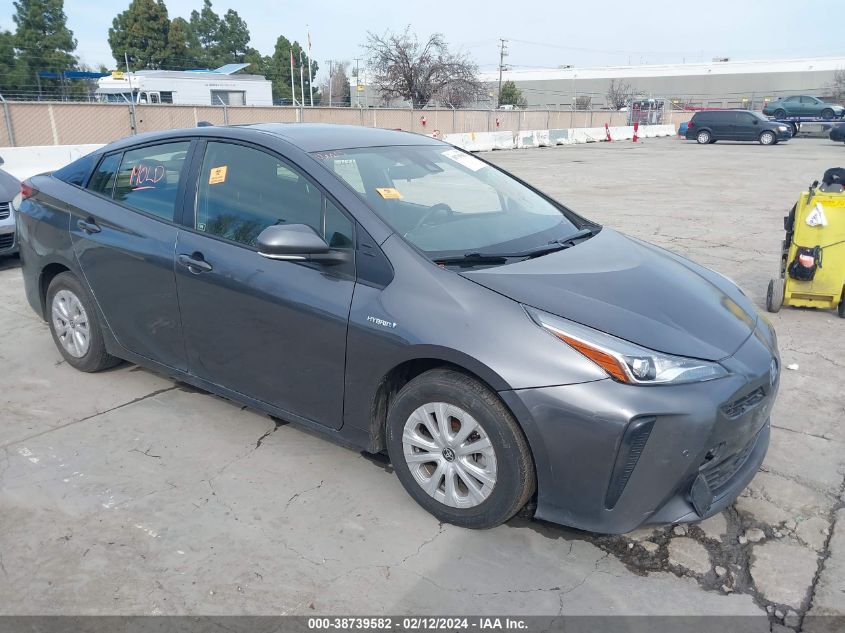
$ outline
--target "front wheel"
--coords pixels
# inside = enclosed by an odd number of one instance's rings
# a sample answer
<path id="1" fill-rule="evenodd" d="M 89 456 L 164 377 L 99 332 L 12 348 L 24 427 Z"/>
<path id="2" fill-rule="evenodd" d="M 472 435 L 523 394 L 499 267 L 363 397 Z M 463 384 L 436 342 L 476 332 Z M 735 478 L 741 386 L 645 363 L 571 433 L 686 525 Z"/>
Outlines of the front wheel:
<path id="1" fill-rule="evenodd" d="M 787 112 L 783 109 L 777 109 L 774 113 L 774 118 L 779 120 L 785 118 Z"/>
<path id="2" fill-rule="evenodd" d="M 783 278 L 770 279 L 767 290 L 766 303 L 767 310 L 770 312 L 775 313 L 779 312 L 783 303 L 785 288 Z"/>
<path id="3" fill-rule="evenodd" d="M 711 136 L 710 132 L 706 130 L 703 130 L 698 133 L 697 138 L 697 142 L 700 144 L 708 144 L 711 140 Z"/>
<path id="4" fill-rule="evenodd" d="M 759 140 L 760 144 L 765 145 L 772 145 L 777 141 L 776 137 L 774 133 L 770 131 L 765 131 L 760 134 Z"/>
<path id="5" fill-rule="evenodd" d="M 86 290 L 73 274 L 66 272 L 58 275 L 51 281 L 47 293 L 47 308 L 49 312 L 49 325 L 56 346 L 68 364 L 83 372 L 95 372 L 117 365 L 121 360 L 107 353 L 101 329 L 94 304 Z"/>
<path id="6" fill-rule="evenodd" d="M 494 392 L 473 378 L 452 369 L 434 369 L 415 378 L 400 390 L 390 408 L 387 421 L 387 449 L 398 477 L 408 493 L 424 508 L 440 520 L 463 527 L 481 529 L 491 528 L 509 519 L 523 507 L 536 490 L 536 478 L 532 458 L 525 436 L 512 415 Z"/>

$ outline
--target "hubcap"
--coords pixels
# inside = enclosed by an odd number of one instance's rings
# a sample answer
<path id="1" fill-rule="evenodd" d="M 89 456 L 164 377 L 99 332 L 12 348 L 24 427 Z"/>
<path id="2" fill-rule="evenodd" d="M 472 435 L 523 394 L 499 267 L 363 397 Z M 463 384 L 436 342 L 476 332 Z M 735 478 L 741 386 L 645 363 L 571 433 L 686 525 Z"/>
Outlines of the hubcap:
<path id="1" fill-rule="evenodd" d="M 90 345 L 90 327 L 86 311 L 78 297 L 71 291 L 63 289 L 57 292 L 53 297 L 51 309 L 53 326 L 57 337 L 63 348 L 73 357 L 80 358 L 86 354 Z"/>
<path id="2" fill-rule="evenodd" d="M 403 446 L 404 458 L 414 479 L 429 496 L 450 507 L 467 508 L 477 506 L 489 497 L 496 483 L 497 467 L 495 451 L 484 429 L 469 413 L 454 405 L 440 402 L 425 404 L 414 411 L 405 424 L 403 434 Z"/>

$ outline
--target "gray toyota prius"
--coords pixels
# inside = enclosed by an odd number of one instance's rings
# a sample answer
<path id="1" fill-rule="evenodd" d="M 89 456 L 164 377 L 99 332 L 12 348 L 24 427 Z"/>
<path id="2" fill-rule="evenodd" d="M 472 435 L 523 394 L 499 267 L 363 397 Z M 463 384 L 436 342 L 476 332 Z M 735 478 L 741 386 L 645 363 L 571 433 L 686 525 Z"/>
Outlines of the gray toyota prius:
<path id="1" fill-rule="evenodd" d="M 770 414 L 779 383 L 779 358 L 774 329 L 734 283 L 693 262 L 585 219 L 520 180 L 476 156 L 431 138 L 402 132 L 349 126 L 270 124 L 176 130 L 122 139 L 57 171 L 23 182 L 18 228 L 26 295 L 33 309 L 47 321 L 58 349 L 72 367 L 94 373 L 125 359 L 374 453 L 386 451 L 403 486 L 420 505 L 444 522 L 484 529 L 507 520 L 531 502 L 538 518 L 597 532 L 624 533 L 645 523 L 698 521 L 728 506 L 756 474 L 768 446 Z"/>

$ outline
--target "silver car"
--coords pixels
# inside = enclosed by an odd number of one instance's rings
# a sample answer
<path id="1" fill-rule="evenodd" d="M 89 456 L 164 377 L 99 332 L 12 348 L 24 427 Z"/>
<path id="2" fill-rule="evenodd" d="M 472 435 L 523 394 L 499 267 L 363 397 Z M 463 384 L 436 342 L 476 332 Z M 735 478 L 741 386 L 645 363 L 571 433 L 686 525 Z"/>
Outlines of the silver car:
<path id="1" fill-rule="evenodd" d="M 12 204 L 14 199 L 20 192 L 20 182 L 11 175 L 0 169 L 0 257 L 14 254 L 19 250 L 16 238 L 15 212 Z M 0 165 L 2 165 L 2 159 L 0 159 Z"/>

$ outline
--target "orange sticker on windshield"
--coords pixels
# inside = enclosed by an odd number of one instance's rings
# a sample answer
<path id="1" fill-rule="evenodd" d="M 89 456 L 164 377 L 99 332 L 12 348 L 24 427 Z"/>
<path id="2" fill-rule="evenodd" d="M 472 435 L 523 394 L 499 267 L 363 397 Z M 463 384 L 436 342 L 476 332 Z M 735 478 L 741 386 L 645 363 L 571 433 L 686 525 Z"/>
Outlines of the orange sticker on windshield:
<path id="1" fill-rule="evenodd" d="M 221 166 L 210 169 L 209 184 L 215 184 L 224 183 L 226 179 L 227 173 L 227 166 Z"/>
<path id="2" fill-rule="evenodd" d="M 393 188 L 376 188 L 376 191 L 380 194 L 382 198 L 387 199 L 402 199 L 402 195 L 397 189 Z"/>

